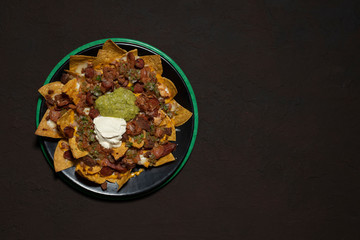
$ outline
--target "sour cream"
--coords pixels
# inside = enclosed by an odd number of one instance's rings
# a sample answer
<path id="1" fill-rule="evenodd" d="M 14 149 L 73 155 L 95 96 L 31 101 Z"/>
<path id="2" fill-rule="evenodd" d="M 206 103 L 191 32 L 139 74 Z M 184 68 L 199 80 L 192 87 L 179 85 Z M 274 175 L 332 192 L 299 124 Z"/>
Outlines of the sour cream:
<path id="1" fill-rule="evenodd" d="M 126 122 L 124 119 L 111 117 L 97 116 L 93 121 L 95 126 L 95 130 L 96 138 L 99 142 L 104 148 L 112 148 L 121 146 L 122 141 L 121 143 L 122 136 L 126 131 Z"/>

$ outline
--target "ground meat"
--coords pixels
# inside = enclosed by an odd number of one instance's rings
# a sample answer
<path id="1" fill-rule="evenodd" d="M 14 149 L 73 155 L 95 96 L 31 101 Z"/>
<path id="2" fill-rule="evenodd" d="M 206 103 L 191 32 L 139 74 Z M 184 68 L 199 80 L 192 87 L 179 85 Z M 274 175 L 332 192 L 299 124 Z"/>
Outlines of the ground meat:
<path id="1" fill-rule="evenodd" d="M 69 96 L 64 93 L 60 94 L 59 94 L 55 96 L 55 101 L 57 106 L 61 108 L 62 107 L 63 107 L 71 103 L 71 101 L 69 97 Z"/>
<path id="2" fill-rule="evenodd" d="M 69 104 L 68 107 L 69 108 L 73 110 L 77 109 L 76 108 L 76 105 L 72 104 Z"/>
<path id="3" fill-rule="evenodd" d="M 100 115 L 100 113 L 96 108 L 95 110 L 94 108 L 90 110 L 89 115 L 92 119 L 93 119 Z"/>
<path id="4" fill-rule="evenodd" d="M 129 141 L 129 137 L 127 133 L 124 133 L 122 136 L 122 137 L 121 141 L 126 142 L 128 139 Z"/>
<path id="5" fill-rule="evenodd" d="M 93 67 L 91 66 L 89 66 L 84 69 L 85 77 L 88 78 L 93 78 L 95 74 L 95 71 Z"/>
<path id="6" fill-rule="evenodd" d="M 147 151 L 144 155 L 144 157 L 149 158 L 151 156 L 151 152 L 149 151 Z"/>
<path id="7" fill-rule="evenodd" d="M 126 168 L 130 170 L 131 169 L 133 169 L 136 165 L 137 161 L 134 159 L 129 158 L 125 157 L 121 160 L 122 165 L 126 167 Z"/>
<path id="8" fill-rule="evenodd" d="M 94 103 L 94 99 L 92 94 L 90 93 L 92 92 L 87 92 L 86 97 L 86 103 L 90 106 L 92 106 Z"/>
<path id="9" fill-rule="evenodd" d="M 88 156 L 84 156 L 86 157 L 81 158 L 81 161 L 88 166 L 92 167 L 93 166 L 97 165 L 97 164 L 96 160 L 95 160 Z"/>
<path id="10" fill-rule="evenodd" d="M 142 146 L 146 149 L 152 149 L 154 147 L 155 143 L 155 139 L 151 137 L 146 137 L 144 140 L 144 146 Z"/>
<path id="11" fill-rule="evenodd" d="M 160 108 L 160 103 L 156 97 L 150 94 L 142 94 L 136 98 L 136 104 L 139 108 L 142 111 L 149 115 L 154 112 L 156 112 L 157 113 Z"/>
<path id="12" fill-rule="evenodd" d="M 131 136 L 135 136 L 141 134 L 143 130 L 147 130 L 146 131 L 150 130 L 150 123 L 148 119 L 145 115 L 139 115 L 139 116 L 132 120 L 127 123 L 127 129 L 126 133 Z"/>
<path id="13" fill-rule="evenodd" d="M 151 151 L 153 155 L 154 155 L 156 159 L 158 159 L 169 154 L 170 153 L 176 148 L 176 144 L 171 142 L 166 143 L 168 144 L 160 145 L 158 146 L 153 148 Z"/>
<path id="14" fill-rule="evenodd" d="M 140 93 L 144 92 L 143 84 L 137 83 L 134 85 L 134 93 Z"/>
<path id="15" fill-rule="evenodd" d="M 127 168 L 122 166 L 120 162 L 118 163 L 111 163 L 108 159 L 104 159 L 100 161 L 102 166 L 107 166 L 121 173 L 123 173 L 127 171 L 128 171 Z"/>
<path id="16" fill-rule="evenodd" d="M 159 138 L 163 138 L 163 137 L 165 134 L 164 128 L 156 128 L 154 135 L 155 137 Z"/>
<path id="17" fill-rule="evenodd" d="M 82 115 L 86 115 L 84 111 L 84 110 L 87 106 L 86 101 L 86 94 L 84 93 L 80 95 L 80 99 L 76 106 L 76 110 L 77 114 Z"/>
<path id="18" fill-rule="evenodd" d="M 135 64 L 135 68 L 140 69 L 142 69 L 143 68 L 145 64 L 143 59 L 142 58 L 138 58 L 137 60 L 136 58 Z"/>
<path id="19" fill-rule="evenodd" d="M 108 190 L 107 189 L 107 183 L 105 180 L 105 182 L 101 184 L 101 189 L 104 191 Z"/>
<path id="20" fill-rule="evenodd" d="M 126 134 L 131 135 L 129 136 L 134 136 L 138 135 L 142 133 L 142 128 L 140 126 L 136 124 L 135 120 L 134 120 L 127 122 L 126 130 Z"/>
<path id="21" fill-rule="evenodd" d="M 72 160 L 74 159 L 71 151 L 72 150 L 68 150 L 64 152 L 63 156 L 65 159 Z"/>
<path id="22" fill-rule="evenodd" d="M 104 67 L 103 70 L 103 75 L 104 79 L 111 82 L 118 79 L 119 77 L 119 73 L 115 68 L 109 67 Z"/>
<path id="23" fill-rule="evenodd" d="M 49 115 L 49 119 L 56 123 L 57 121 L 61 116 L 61 111 L 57 111 L 54 109 L 50 109 Z"/>
<path id="24" fill-rule="evenodd" d="M 172 128 L 164 128 L 164 131 L 166 135 L 171 136 L 172 132 Z"/>
<path id="25" fill-rule="evenodd" d="M 129 84 L 129 80 L 125 80 L 121 86 L 125 87 Z"/>
<path id="26" fill-rule="evenodd" d="M 140 81 L 145 84 L 152 81 L 152 80 L 149 75 L 151 71 L 152 70 L 148 67 L 145 67 L 141 69 L 140 74 Z"/>
<path id="27" fill-rule="evenodd" d="M 130 51 L 127 55 L 127 60 L 130 66 L 130 68 L 134 68 L 135 64 L 135 57 L 133 53 L 131 52 Z"/>
<path id="28" fill-rule="evenodd" d="M 56 102 L 52 99 L 50 95 L 46 95 L 45 97 L 46 103 L 48 106 L 52 106 L 56 104 Z"/>
<path id="29" fill-rule="evenodd" d="M 103 166 L 101 170 L 100 171 L 100 175 L 106 177 L 106 176 L 110 176 L 114 171 L 113 169 L 107 166 Z"/>
<path id="30" fill-rule="evenodd" d="M 73 127 L 67 126 L 63 129 L 64 136 L 67 138 L 72 138 L 74 134 L 75 129 Z"/>
<path id="31" fill-rule="evenodd" d="M 114 89 L 114 82 L 110 80 L 103 80 L 101 84 L 101 88 L 100 86 L 102 92 L 104 93 Z"/>
<path id="32" fill-rule="evenodd" d="M 150 122 L 146 116 L 144 115 L 138 115 L 135 120 L 135 123 L 143 130 L 149 131 L 150 129 Z"/>
<path id="33" fill-rule="evenodd" d="M 123 77 L 120 77 L 118 80 L 119 84 L 123 85 L 127 80 Z"/>

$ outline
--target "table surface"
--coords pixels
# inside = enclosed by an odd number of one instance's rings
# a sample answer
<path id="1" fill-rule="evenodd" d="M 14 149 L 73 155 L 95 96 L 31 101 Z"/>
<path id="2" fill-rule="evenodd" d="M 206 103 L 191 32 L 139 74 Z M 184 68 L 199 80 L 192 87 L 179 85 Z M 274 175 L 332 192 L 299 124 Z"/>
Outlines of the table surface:
<path id="1" fill-rule="evenodd" d="M 360 239 L 360 209 L 360 124 L 360 61 L 360 4 L 355 1 L 199 1 L 101 1 L 64 2 L 32 1 L 21 3 L 7 0 L 2 2 L 2 13 L 0 17 L 2 85 L 0 95 L 1 107 L 2 155 L 0 213 L 0 239 L 93 239 L 114 238 L 153 239 Z M 195 92 L 199 111 L 199 126 L 196 144 L 184 169 L 164 188 L 144 198 L 123 202 L 111 202 L 88 197 L 71 188 L 54 173 L 41 152 L 35 134 L 35 114 L 39 88 L 57 62 L 73 50 L 88 42 L 111 37 L 136 39 L 157 47 L 171 57 L 182 69 L 189 79 Z"/>

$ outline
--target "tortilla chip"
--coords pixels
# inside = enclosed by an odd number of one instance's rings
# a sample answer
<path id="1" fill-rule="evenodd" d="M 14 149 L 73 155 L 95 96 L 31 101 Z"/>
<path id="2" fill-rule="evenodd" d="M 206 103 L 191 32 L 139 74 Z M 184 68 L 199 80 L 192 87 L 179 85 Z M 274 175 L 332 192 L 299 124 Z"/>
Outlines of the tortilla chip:
<path id="1" fill-rule="evenodd" d="M 96 57 L 83 55 L 73 55 L 71 56 L 70 57 L 69 65 L 69 69 L 72 73 L 73 72 L 80 74 L 83 74 L 81 70 L 85 68 L 96 59 Z"/>
<path id="2" fill-rule="evenodd" d="M 50 110 L 51 109 L 47 109 L 36 131 L 35 132 L 36 135 L 45 137 L 56 138 L 62 138 L 62 136 L 60 132 L 58 131 L 56 123 L 55 123 L 49 119 L 50 120 L 45 119 L 49 116 Z"/>
<path id="3" fill-rule="evenodd" d="M 111 52 L 115 59 L 116 58 L 121 58 L 125 53 L 126 55 L 127 51 L 121 48 L 111 40 L 109 39 L 103 44 L 103 48 L 102 49 L 108 52 Z"/>
<path id="4" fill-rule="evenodd" d="M 168 136 L 168 141 L 176 141 L 176 131 L 175 126 L 173 121 L 172 121 L 168 123 L 167 127 L 170 128 L 171 128 L 172 131 L 170 136 Z"/>
<path id="5" fill-rule="evenodd" d="M 101 177 L 99 173 L 92 174 L 88 174 L 87 169 L 88 166 L 82 167 L 79 162 L 76 166 L 75 170 L 78 174 L 84 178 L 88 179 L 88 180 L 93 182 L 96 183 L 101 184 L 105 182 L 107 180 L 103 177 Z"/>
<path id="6" fill-rule="evenodd" d="M 158 88 L 161 96 L 165 98 L 165 103 L 169 103 L 177 94 L 178 92 L 176 87 L 172 81 L 164 77 L 158 76 L 157 74 L 158 84 Z"/>
<path id="7" fill-rule="evenodd" d="M 85 165 L 83 168 L 85 173 L 88 174 L 93 174 L 98 173 L 100 172 L 102 167 L 98 165 L 92 166 Z"/>
<path id="8" fill-rule="evenodd" d="M 118 190 L 116 191 L 119 191 L 122 187 L 131 177 L 131 170 L 127 171 L 127 172 L 123 174 L 121 178 L 115 181 L 118 185 Z"/>
<path id="9" fill-rule="evenodd" d="M 86 156 L 88 153 L 89 152 L 80 150 L 76 141 L 76 132 L 75 130 L 74 136 L 71 138 L 69 138 L 69 144 L 74 158 L 78 159 L 79 158 Z"/>
<path id="10" fill-rule="evenodd" d="M 77 133 L 77 127 L 73 126 L 75 125 L 75 114 L 73 110 L 71 109 L 70 109 L 65 113 L 58 119 L 57 123 L 61 131 L 63 132 L 63 129 L 68 126 L 72 127 L 75 129 L 73 137 L 68 140 L 74 158 L 78 159 L 79 158 L 86 156 L 88 153 L 89 152 L 80 150 L 76 141 L 76 135 L 77 137 L 76 131 Z"/>
<path id="11" fill-rule="evenodd" d="M 116 160 L 117 160 L 125 154 L 125 153 L 128 149 L 128 147 L 126 147 L 126 143 L 124 142 L 122 142 L 121 146 L 116 148 L 111 149 L 113 150 L 111 154 L 112 154 L 112 155 L 115 159 Z"/>
<path id="12" fill-rule="evenodd" d="M 157 162 L 153 165 L 156 167 L 162 165 L 166 163 L 171 162 L 175 160 L 175 158 L 172 153 L 169 153 L 169 154 L 157 160 Z"/>
<path id="13" fill-rule="evenodd" d="M 130 179 L 131 175 L 131 170 L 127 171 L 126 173 L 120 174 L 116 172 L 115 172 L 111 175 L 110 176 L 102 177 L 99 172 L 93 173 L 95 174 L 90 174 L 89 171 L 90 167 L 85 165 L 86 166 L 82 167 L 79 162 L 76 166 L 75 171 L 81 176 L 95 183 L 100 184 L 104 183 L 106 181 L 114 183 L 116 182 L 118 185 L 118 192 L 122 186 Z M 101 169 L 100 165 L 98 167 Z M 91 167 L 93 168 L 97 167 L 95 166 L 96 167 Z"/>
<path id="14" fill-rule="evenodd" d="M 131 50 L 126 54 L 131 53 L 136 57 L 138 57 L 138 50 L 136 49 L 132 49 L 134 50 Z"/>
<path id="15" fill-rule="evenodd" d="M 60 81 L 56 81 L 47 84 L 43 86 L 38 90 L 40 94 L 44 97 L 48 95 L 49 96 L 53 99 L 54 99 L 54 96 L 62 93 L 62 89 L 64 85 Z"/>
<path id="16" fill-rule="evenodd" d="M 68 95 L 72 100 L 75 104 L 78 104 L 80 100 L 80 98 L 78 95 L 80 91 L 80 85 L 77 78 L 74 78 L 66 83 L 62 89 L 62 91 Z"/>
<path id="17" fill-rule="evenodd" d="M 144 60 L 145 66 L 148 66 L 153 68 L 157 74 L 162 75 L 163 71 L 162 62 L 161 64 L 161 59 L 160 55 L 146 55 L 139 58 L 142 58 Z"/>
<path id="18" fill-rule="evenodd" d="M 68 145 L 67 141 L 66 141 L 62 139 L 58 142 L 54 155 L 54 167 L 56 172 L 58 172 L 74 166 L 74 162 L 65 158 L 64 157 L 64 152 L 68 151 L 70 149 L 62 147 L 65 145 L 69 146 Z"/>
<path id="19" fill-rule="evenodd" d="M 173 99 L 169 102 L 171 105 L 171 111 L 175 113 L 171 119 L 173 120 L 176 127 L 180 126 L 185 123 L 192 117 L 193 113 L 183 107 Z"/>
<path id="20" fill-rule="evenodd" d="M 170 141 L 176 141 L 176 133 L 175 124 L 173 120 L 167 115 L 165 115 L 165 117 L 162 122 L 161 122 L 159 126 L 162 126 L 167 128 L 171 128 L 172 132 L 171 130 L 171 135 L 169 136 L 165 135 L 163 140 L 162 138 L 162 141 L 166 140 L 166 139 Z"/>
<path id="21" fill-rule="evenodd" d="M 121 50 L 119 50 L 114 47 L 109 47 L 108 45 L 108 47 L 104 49 L 100 49 L 98 52 L 96 59 L 93 63 L 96 69 L 100 69 L 98 68 L 102 65 L 111 63 L 122 58 L 126 58 L 126 51 L 120 48 L 119 49 Z M 135 55 L 133 56 L 137 56 L 137 49 L 135 49 L 130 51 L 127 53 L 131 52 Z"/>
<path id="22" fill-rule="evenodd" d="M 101 49 L 98 52 L 97 58 L 93 63 L 95 68 L 98 69 L 99 69 L 101 65 L 107 64 L 112 62 L 116 60 L 117 59 L 121 58 L 121 56 L 119 56 L 115 53 Z"/>
<path id="23" fill-rule="evenodd" d="M 57 121 L 57 125 L 58 125 L 61 131 L 62 133 L 63 131 L 63 129 L 68 126 L 73 127 L 74 127 L 75 119 L 75 114 L 73 110 L 71 109 L 70 109 L 62 115 Z"/>
<path id="24" fill-rule="evenodd" d="M 80 74 L 76 72 L 71 72 L 73 71 L 67 70 L 65 69 L 64 71 L 71 75 L 73 78 L 76 78 L 80 76 Z"/>

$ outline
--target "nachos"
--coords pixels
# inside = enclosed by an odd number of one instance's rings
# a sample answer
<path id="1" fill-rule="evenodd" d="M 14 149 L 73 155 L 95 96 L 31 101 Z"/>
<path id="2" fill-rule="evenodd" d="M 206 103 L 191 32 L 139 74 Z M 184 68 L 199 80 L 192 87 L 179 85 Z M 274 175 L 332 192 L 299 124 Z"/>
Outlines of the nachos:
<path id="1" fill-rule="evenodd" d="M 172 81 L 162 76 L 163 70 L 160 55 L 139 56 L 136 49 L 129 51 L 122 49 L 109 39 L 98 52 L 97 56 L 74 55 L 70 57 L 69 68 L 63 73 L 60 81 L 49 83 L 40 88 L 39 92 L 45 100 L 48 108 L 43 117 L 35 133 L 39 136 L 59 139 L 54 155 L 54 166 L 56 173 L 73 166 L 78 175 L 100 185 L 105 191 L 108 183 L 117 183 L 119 190 L 130 178 L 140 174 L 144 168 L 157 167 L 175 160 L 172 153 L 176 147 L 176 134 L 175 127 L 182 125 L 191 118 L 192 113 L 175 101 L 177 90 Z M 143 167 L 138 171 L 133 171 L 136 166 Z"/>

